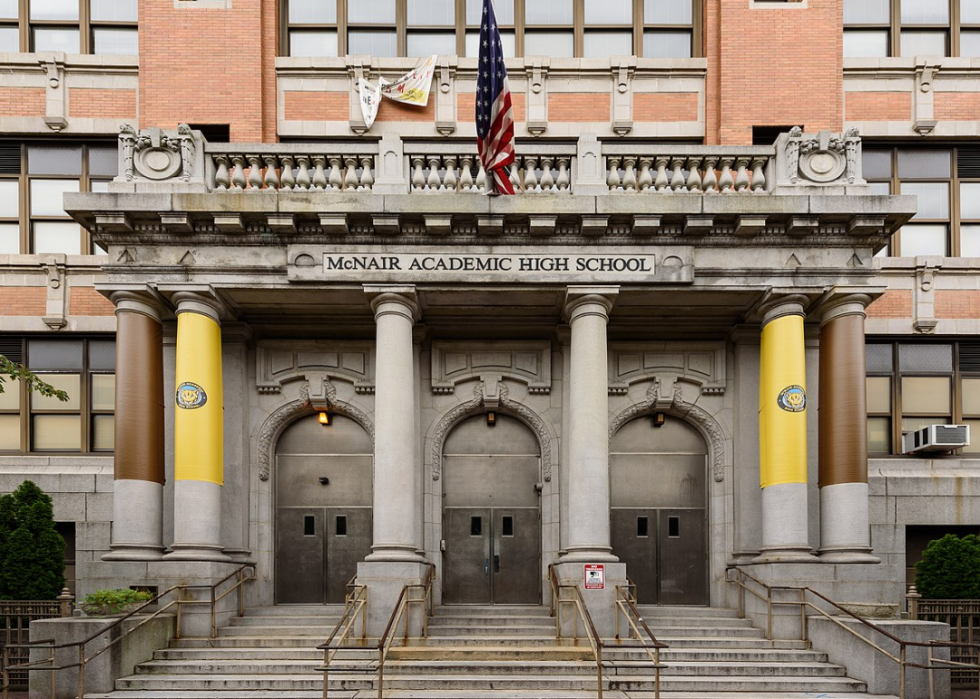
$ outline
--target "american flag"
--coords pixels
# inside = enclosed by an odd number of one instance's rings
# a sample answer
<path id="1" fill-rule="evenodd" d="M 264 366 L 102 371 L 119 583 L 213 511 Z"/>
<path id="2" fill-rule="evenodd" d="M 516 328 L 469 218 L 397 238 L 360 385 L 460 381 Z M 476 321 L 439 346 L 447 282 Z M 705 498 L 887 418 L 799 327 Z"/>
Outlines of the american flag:
<path id="1" fill-rule="evenodd" d="M 514 138 L 514 124 L 511 95 L 504 60 L 502 45 L 491 0 L 483 0 L 483 16 L 480 34 L 479 65 L 476 99 L 476 120 L 479 154 L 487 175 L 487 191 L 505 194 L 515 194 L 506 166 L 515 161 Z"/>

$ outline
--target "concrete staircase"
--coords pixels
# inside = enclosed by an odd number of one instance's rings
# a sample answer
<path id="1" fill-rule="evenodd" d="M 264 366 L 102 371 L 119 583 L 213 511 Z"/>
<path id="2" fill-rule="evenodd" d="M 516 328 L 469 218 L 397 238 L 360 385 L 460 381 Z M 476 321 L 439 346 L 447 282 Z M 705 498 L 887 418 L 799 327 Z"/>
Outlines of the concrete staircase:
<path id="1" fill-rule="evenodd" d="M 429 638 L 403 646 L 393 645 L 385 667 L 385 697 L 389 699 L 584 699 L 596 696 L 596 669 L 587 641 L 556 643 L 553 621 L 545 607 L 441 607 L 430 620 Z M 217 641 L 178 641 L 138 667 L 135 675 L 118 680 L 113 694 L 87 696 L 91 699 L 314 699 L 322 696 L 322 652 L 314 648 L 326 639 L 342 613 L 341 607 L 271 607 L 249 610 L 246 616 L 221 629 Z M 868 699 L 864 683 L 846 677 L 843 668 L 829 663 L 825 654 L 804 649 L 800 642 L 770 642 L 731 609 L 646 607 L 640 611 L 658 638 L 672 647 L 662 653 L 662 696 L 666 699 L 793 699 L 818 696 L 824 699 Z M 642 650 L 607 647 L 604 652 L 604 695 L 610 699 L 654 698 L 653 669 Z M 375 699 L 376 651 L 349 651 L 339 655 L 331 666 L 330 696 L 339 699 Z"/>

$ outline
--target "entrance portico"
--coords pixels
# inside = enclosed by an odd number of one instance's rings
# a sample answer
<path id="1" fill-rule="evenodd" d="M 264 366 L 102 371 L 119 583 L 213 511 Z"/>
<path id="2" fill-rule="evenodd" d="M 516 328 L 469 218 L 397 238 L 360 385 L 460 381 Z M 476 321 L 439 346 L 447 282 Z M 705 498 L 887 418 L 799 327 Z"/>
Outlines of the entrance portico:
<path id="1" fill-rule="evenodd" d="M 119 178 L 114 193 L 70 196 L 68 208 L 111 249 L 103 292 L 121 300 L 136 287 L 157 306 L 165 344 L 176 339 L 180 363 L 120 373 L 119 391 L 132 390 L 133 382 L 197 385 L 210 397 L 219 395 L 186 367 L 184 314 L 202 318 L 208 357 L 224 357 L 224 413 L 210 435 L 223 433 L 224 456 L 188 477 L 182 467 L 163 494 L 163 544 L 173 550 L 160 564 L 232 555 L 257 562 L 256 602 L 283 601 L 282 530 L 287 524 L 276 512 L 282 488 L 332 488 L 281 480 L 276 446 L 290 426 L 321 411 L 357 422 L 373 455 L 371 551 L 357 565 L 358 580 L 370 586 L 369 634 L 381 630 L 403 585 L 420 581 L 435 564 L 437 600 L 461 601 L 453 542 L 470 537 L 486 548 L 488 588 L 506 537 L 533 528 L 537 588 L 547 593 L 547 567 L 556 563 L 563 579 L 580 582 L 585 564 L 605 565 L 606 589 L 588 597 L 601 626 L 611 624 L 611 599 L 630 571 L 613 547 L 610 438 L 637 419 L 675 421 L 703 438 L 701 559 L 706 562 L 704 602 L 725 603 L 724 566 L 743 553 L 773 564 L 848 558 L 867 563 L 866 538 L 846 535 L 820 518 L 843 516 L 866 523 L 866 474 L 857 467 L 820 462 L 821 503 L 815 503 L 816 407 L 843 380 L 832 361 L 814 377 L 822 349 L 806 343 L 823 321 L 822 342 L 855 351 L 861 303 L 879 294 L 870 262 L 872 249 L 912 212 L 904 199 L 870 195 L 857 172 L 830 183 L 782 183 L 785 141 L 760 163 L 751 195 L 693 188 L 669 194 L 617 190 L 595 193 L 597 184 L 573 179 L 573 192 L 492 200 L 473 193 L 389 194 L 273 186 L 271 169 L 260 184 L 230 192 L 206 170 L 169 181 Z M 492 414 L 504 425 L 513 419 L 536 444 L 538 469 L 519 503 L 451 501 L 454 458 L 508 453 L 499 447 L 447 450 L 455 430 Z M 167 419 L 202 416 L 191 393 L 166 400 Z M 767 430 L 789 418 L 802 436 L 789 448 Z M 120 323 L 118 343 L 124 349 L 147 329 Z M 788 353 L 799 360 L 785 377 L 772 371 L 774 358 Z M 185 455 L 189 443 L 179 422 L 166 447 Z M 675 513 L 655 522 L 670 540 Z M 232 531 L 244 532 L 245 547 L 224 543 Z M 118 548 L 138 557 L 140 548 L 120 538 Z M 841 404 L 847 415 L 861 422 L 860 407 Z M 330 425 L 323 425 L 324 454 L 329 454 Z M 207 160 L 210 146 L 195 136 Z M 277 164 L 278 154 L 254 161 Z M 846 457 L 859 466 L 859 449 Z M 141 534 L 150 550 L 157 538 Z M 777 352 L 768 340 L 778 330 Z"/>

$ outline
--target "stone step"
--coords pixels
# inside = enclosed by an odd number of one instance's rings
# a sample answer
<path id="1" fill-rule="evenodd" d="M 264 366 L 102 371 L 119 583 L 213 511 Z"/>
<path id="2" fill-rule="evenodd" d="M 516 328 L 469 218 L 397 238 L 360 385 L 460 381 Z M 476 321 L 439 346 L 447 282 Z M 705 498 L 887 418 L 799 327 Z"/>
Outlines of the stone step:
<path id="1" fill-rule="evenodd" d="M 470 628 L 486 625 L 501 626 L 513 626 L 532 625 L 542 628 L 555 628 L 555 619 L 549 616 L 494 615 L 488 616 L 467 615 L 463 616 L 450 616 L 434 616 L 429 619 L 429 629 L 449 627 Z"/>
<path id="2" fill-rule="evenodd" d="M 641 614 L 641 617 L 654 632 L 659 628 L 667 627 L 688 628 L 753 628 L 750 620 L 733 617 L 704 617 L 650 616 Z"/>
<path id="3" fill-rule="evenodd" d="M 253 616 L 249 615 L 242 617 L 232 617 L 230 626 L 238 627 L 245 626 L 282 626 L 287 625 L 293 627 L 303 626 L 334 627 L 340 620 L 340 616 L 333 617 L 321 616 L 293 616 L 281 615 Z"/>
<path id="4" fill-rule="evenodd" d="M 549 617 L 551 613 L 548 606 L 526 605 L 497 605 L 491 606 L 461 605 L 439 606 L 433 608 L 433 617 L 452 616 L 462 617 L 469 616 L 538 616 Z"/>
<path id="5" fill-rule="evenodd" d="M 534 690 L 530 691 L 512 690 L 493 690 L 489 692 L 477 690 L 392 690 L 385 688 L 385 699 L 595 699 L 595 690 L 563 691 Z M 146 692 L 118 691 L 108 694 L 86 694 L 86 699 L 322 699 L 322 691 L 278 691 L 274 695 L 264 690 L 249 691 L 245 690 L 227 691 L 214 690 L 194 691 L 183 690 Z M 815 694 L 811 692 L 734 692 L 721 691 L 712 693 L 711 699 L 813 699 Z M 892 695 L 872 695 L 862 692 L 832 692 L 820 692 L 820 699 L 899 699 Z M 608 699 L 653 699 L 654 691 L 636 690 L 630 692 L 629 696 L 618 690 L 606 690 L 603 695 Z M 373 699 L 376 695 L 375 691 L 366 692 L 330 690 L 331 699 Z M 661 699 L 706 699 L 703 693 L 686 691 L 665 691 L 661 693 Z"/>
<path id="6" fill-rule="evenodd" d="M 282 605 L 250 607 L 245 611 L 248 616 L 333 616 L 340 617 L 343 613 L 345 608 L 343 604 L 333 604 L 329 605 Z"/>
<path id="7" fill-rule="evenodd" d="M 670 606 L 648 605 L 636 605 L 641 616 L 648 617 L 660 616 L 671 617 L 681 617 L 738 618 L 738 611 L 734 609 L 716 607 L 696 606 Z"/>
<path id="8" fill-rule="evenodd" d="M 324 625 L 302 626 L 285 625 L 279 623 L 272 625 L 244 626 L 226 626 L 219 629 L 219 637 L 244 636 L 313 636 L 318 637 L 325 641 L 330 636 L 336 624 Z"/>
<path id="9" fill-rule="evenodd" d="M 438 637 L 462 635 L 477 636 L 494 636 L 507 635 L 512 637 L 523 636 L 538 636 L 547 634 L 554 638 L 555 634 L 554 624 L 535 625 L 531 624 L 519 624 L 501 625 L 496 623 L 492 624 L 485 624 L 469 626 L 429 626 L 429 637 Z"/>

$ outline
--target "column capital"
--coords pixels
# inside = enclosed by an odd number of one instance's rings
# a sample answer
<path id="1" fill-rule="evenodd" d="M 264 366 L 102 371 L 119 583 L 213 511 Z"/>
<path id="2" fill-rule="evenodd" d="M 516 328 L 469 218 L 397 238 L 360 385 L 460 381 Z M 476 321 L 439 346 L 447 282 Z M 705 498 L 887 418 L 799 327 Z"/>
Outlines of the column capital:
<path id="1" fill-rule="evenodd" d="M 885 287 L 832 287 L 816 305 L 816 315 L 820 317 L 821 327 L 834 319 L 851 315 L 860 315 L 866 317 L 866 309 L 870 304 L 884 293 Z"/>
<path id="2" fill-rule="evenodd" d="M 146 316 L 158 323 L 161 323 L 168 310 L 164 301 L 148 288 L 143 290 L 130 289 L 107 292 L 109 298 L 116 307 L 115 312 L 117 316 L 121 313 L 128 312 L 138 313 Z"/>
<path id="3" fill-rule="evenodd" d="M 393 313 L 405 316 L 414 324 L 420 317 L 420 310 L 417 298 L 415 285 L 364 285 L 363 289 L 368 298 L 376 320 L 382 316 Z"/>
<path id="4" fill-rule="evenodd" d="M 757 312 L 761 317 L 761 323 L 763 327 L 769 323 L 779 318 L 792 315 L 806 316 L 805 310 L 810 302 L 809 296 L 802 294 L 789 293 L 791 294 L 773 294 L 767 297 L 758 307 Z"/>
<path id="5" fill-rule="evenodd" d="M 178 291 L 172 294 L 171 299 L 175 306 L 177 315 L 188 312 L 207 316 L 220 325 L 222 316 L 227 314 L 227 308 L 213 291 L 207 292 L 196 290 L 188 290 L 186 291 Z"/>
<path id="6" fill-rule="evenodd" d="M 583 315 L 601 314 L 607 319 L 610 312 L 618 296 L 619 286 L 569 286 L 566 291 L 566 295 L 563 310 L 564 317 L 570 322 Z"/>

